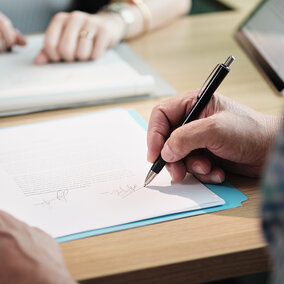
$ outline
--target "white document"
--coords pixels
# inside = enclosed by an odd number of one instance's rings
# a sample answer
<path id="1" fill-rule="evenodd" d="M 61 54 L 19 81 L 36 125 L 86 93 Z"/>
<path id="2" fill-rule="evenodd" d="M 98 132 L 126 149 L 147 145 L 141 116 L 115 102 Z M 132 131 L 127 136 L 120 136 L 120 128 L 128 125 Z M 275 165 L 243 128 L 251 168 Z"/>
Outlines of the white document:
<path id="1" fill-rule="evenodd" d="M 172 184 L 170 177 L 165 168 L 147 188 L 143 187 L 144 180 L 151 165 L 146 160 L 146 132 L 126 110 L 115 109 L 93 114 L 46 122 L 0 129 L 0 209 L 5 210 L 31 225 L 36 226 L 48 232 L 54 237 L 58 237 L 85 231 L 107 227 L 179 212 L 215 206 L 224 204 L 223 200 L 190 175 L 182 184 Z"/>
<path id="2" fill-rule="evenodd" d="M 34 59 L 41 49 L 43 45 L 43 36 L 27 36 L 28 43 L 26 47 L 15 47 L 11 53 L 0 53 L 0 113 L 6 113 L 36 109 L 37 110 L 68 106 L 76 104 L 84 104 L 92 102 L 98 102 L 132 96 L 136 96 L 148 94 L 154 90 L 155 84 L 153 77 L 149 75 L 141 75 L 135 70 L 113 50 L 108 50 L 99 60 L 87 62 L 59 63 L 48 64 L 41 66 L 34 65 Z"/>

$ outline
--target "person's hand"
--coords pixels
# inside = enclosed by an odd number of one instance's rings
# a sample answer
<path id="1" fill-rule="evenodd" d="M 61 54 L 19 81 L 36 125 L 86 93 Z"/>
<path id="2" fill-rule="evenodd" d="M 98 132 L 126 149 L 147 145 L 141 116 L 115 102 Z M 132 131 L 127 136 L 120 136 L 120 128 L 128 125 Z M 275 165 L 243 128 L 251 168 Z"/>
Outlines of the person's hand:
<path id="1" fill-rule="evenodd" d="M 187 172 L 194 174 L 201 181 L 207 183 L 220 183 L 224 181 L 225 177 L 225 171 L 228 171 L 252 177 L 257 177 L 261 175 L 264 164 L 271 145 L 278 130 L 282 119 L 279 117 L 261 114 L 222 95 L 215 94 L 201 114 L 199 119 L 180 127 L 185 118 L 195 101 L 197 92 L 191 92 L 191 93 L 168 100 L 155 107 L 152 112 L 149 124 L 148 135 L 148 161 L 153 163 L 159 154 L 161 153 L 163 159 L 168 162 L 166 166 L 174 181 L 182 181 Z"/>
<path id="2" fill-rule="evenodd" d="M 7 213 L 0 211 L 0 283 L 11 284 L 17 283 L 22 284 L 38 283 L 45 284 L 58 283 L 62 284 L 69 283 L 75 283 L 68 272 L 58 243 L 52 238 L 41 230 L 34 228 L 28 226 L 22 222 L 16 219 Z"/>
<path id="3" fill-rule="evenodd" d="M 44 46 L 38 55 L 35 60 L 35 64 L 45 64 L 49 62 L 57 62 L 63 60 L 69 62 L 77 60 L 84 61 L 97 59 L 104 53 L 106 49 L 113 46 L 121 40 L 123 36 L 125 25 L 120 16 L 113 13 L 103 12 L 94 15 L 77 11 L 69 13 L 59 13 L 55 15 L 48 27 L 45 35 Z"/>
<path id="4" fill-rule="evenodd" d="M 16 30 L 13 26 L 11 22 L 5 15 L 0 12 L 0 53 L 4 52 L 8 50 L 14 45 L 18 45 L 22 46 L 27 44 L 24 38 L 20 33 L 20 32 Z"/>

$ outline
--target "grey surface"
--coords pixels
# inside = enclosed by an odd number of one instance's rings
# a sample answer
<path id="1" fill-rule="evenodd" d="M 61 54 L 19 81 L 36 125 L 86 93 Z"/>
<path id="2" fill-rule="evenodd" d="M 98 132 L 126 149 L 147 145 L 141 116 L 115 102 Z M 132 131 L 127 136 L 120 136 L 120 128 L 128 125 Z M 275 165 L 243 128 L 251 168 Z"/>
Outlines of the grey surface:
<path id="1" fill-rule="evenodd" d="M 114 99 L 98 100 L 81 103 L 77 103 L 65 105 L 55 105 L 42 108 L 43 107 L 36 108 L 17 110 L 6 111 L 0 112 L 0 117 L 19 115 L 28 113 L 44 111 L 48 110 L 63 109 L 74 108 L 86 106 L 98 105 L 114 103 L 119 103 L 129 101 L 137 101 L 156 97 L 176 95 L 176 90 L 171 86 L 155 71 L 143 60 L 125 43 L 121 43 L 114 48 L 121 57 L 130 65 L 141 74 L 145 74 L 152 75 L 155 80 L 155 89 L 153 93 L 149 94 L 130 97 L 122 97 Z"/>
<path id="2" fill-rule="evenodd" d="M 68 10 L 69 7 L 72 1 L 70 0 L 0 0 L 0 12 L 6 15 L 10 19 L 14 26 L 24 34 L 31 33 L 37 33 L 44 32 L 53 16 L 58 12 Z"/>

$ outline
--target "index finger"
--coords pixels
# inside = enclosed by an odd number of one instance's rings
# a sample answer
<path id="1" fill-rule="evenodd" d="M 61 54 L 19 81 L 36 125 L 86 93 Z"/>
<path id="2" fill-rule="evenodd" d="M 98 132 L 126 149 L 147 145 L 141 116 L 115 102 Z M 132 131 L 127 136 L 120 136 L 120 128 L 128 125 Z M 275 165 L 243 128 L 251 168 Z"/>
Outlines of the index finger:
<path id="1" fill-rule="evenodd" d="M 55 15 L 51 21 L 47 29 L 45 34 L 44 47 L 44 51 L 51 61 L 57 62 L 61 59 L 59 54 L 58 47 L 61 35 L 67 20 L 68 16 L 68 14 L 63 12 L 60 12 Z"/>
<path id="2" fill-rule="evenodd" d="M 172 131 L 176 128 L 180 126 L 194 103 L 197 95 L 198 91 L 194 91 L 187 94 L 170 99 L 160 104 L 154 108 L 151 114 L 147 135 L 147 139 L 148 151 L 147 157 L 148 161 L 153 163 L 160 154 L 164 144 L 167 139 Z"/>

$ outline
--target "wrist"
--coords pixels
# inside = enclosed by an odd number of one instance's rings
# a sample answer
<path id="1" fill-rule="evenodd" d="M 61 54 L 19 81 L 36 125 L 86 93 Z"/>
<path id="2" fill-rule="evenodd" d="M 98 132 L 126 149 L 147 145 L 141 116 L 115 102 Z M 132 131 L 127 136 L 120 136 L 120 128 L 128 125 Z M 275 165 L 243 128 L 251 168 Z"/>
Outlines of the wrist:
<path id="1" fill-rule="evenodd" d="M 116 17 L 118 19 L 120 19 L 120 27 L 124 28 L 121 36 L 121 39 L 127 38 L 130 32 L 131 28 L 134 23 L 135 19 L 135 17 L 132 11 L 127 6 L 120 4 L 114 3 L 105 7 L 103 10 L 106 14 L 112 15 Z"/>
<path id="2" fill-rule="evenodd" d="M 125 24 L 121 17 L 117 14 L 103 10 L 96 14 L 95 15 L 95 16 L 101 18 L 102 22 L 104 25 L 108 25 L 111 29 L 112 33 L 112 46 L 124 39 Z"/>

